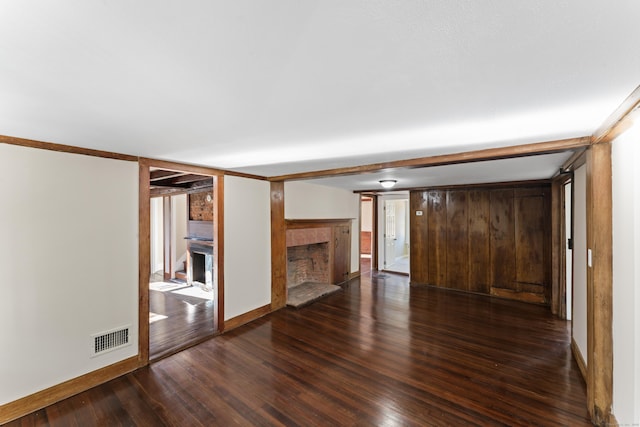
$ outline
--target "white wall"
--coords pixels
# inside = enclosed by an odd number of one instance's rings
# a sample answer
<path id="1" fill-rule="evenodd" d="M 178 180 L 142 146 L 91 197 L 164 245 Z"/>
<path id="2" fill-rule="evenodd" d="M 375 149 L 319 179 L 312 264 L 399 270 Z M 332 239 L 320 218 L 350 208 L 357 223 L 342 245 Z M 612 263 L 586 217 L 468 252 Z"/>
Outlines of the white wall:
<path id="1" fill-rule="evenodd" d="M 614 368 L 613 377 L 613 412 L 620 425 L 640 425 L 640 172 L 638 168 L 640 161 L 640 125 L 635 125 L 632 129 L 623 134 L 613 142 L 612 150 L 613 206 L 613 361 Z"/>
<path id="2" fill-rule="evenodd" d="M 163 197 L 150 198 L 150 248 L 151 252 L 150 256 L 151 264 L 151 272 L 154 273 L 158 271 L 163 272 L 164 270 L 164 252 L 163 237 L 164 233 L 163 222 Z"/>
<path id="3" fill-rule="evenodd" d="M 372 223 L 373 215 L 373 201 L 370 199 L 361 202 L 361 230 L 366 231 L 373 232 L 373 221 Z"/>
<path id="4" fill-rule="evenodd" d="M 271 303 L 271 251 L 270 182 L 230 176 L 224 176 L 224 278 L 225 320 L 232 318 Z"/>
<path id="5" fill-rule="evenodd" d="M 0 206 L 0 269 L 2 273 L 0 307 L 0 404 L 4 404 L 135 355 L 138 349 L 138 163 L 41 150 L 4 144 L 0 144 L 0 190 L 3 200 Z M 127 325 L 131 326 L 131 346 L 90 359 L 91 335 Z"/>
<path id="6" fill-rule="evenodd" d="M 172 216 L 172 237 L 173 241 L 172 248 L 172 255 L 174 267 L 174 271 L 178 271 L 183 270 L 183 263 L 186 259 L 187 242 L 184 238 L 187 234 L 187 196 L 186 194 L 171 196 Z"/>
<path id="7" fill-rule="evenodd" d="M 586 364 L 588 364 L 587 339 L 587 244 L 586 203 L 586 165 L 575 170 L 574 177 L 574 247 L 573 254 L 574 258 L 573 267 L 573 299 L 572 322 L 573 327 L 572 336 Z"/>
<path id="8" fill-rule="evenodd" d="M 304 182 L 285 182 L 285 219 L 329 219 L 352 218 L 351 231 L 351 265 L 350 272 L 359 271 L 360 260 L 359 237 L 360 196 L 351 191 Z"/>

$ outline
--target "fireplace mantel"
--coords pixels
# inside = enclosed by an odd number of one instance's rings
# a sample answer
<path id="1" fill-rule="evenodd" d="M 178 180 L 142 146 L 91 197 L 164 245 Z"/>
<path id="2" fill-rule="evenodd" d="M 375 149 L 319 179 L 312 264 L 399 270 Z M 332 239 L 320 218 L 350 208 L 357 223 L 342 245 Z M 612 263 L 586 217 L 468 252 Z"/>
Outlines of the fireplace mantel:
<path id="1" fill-rule="evenodd" d="M 341 219 L 285 219 L 285 225 L 286 229 L 314 228 L 328 227 L 332 227 L 336 225 L 350 225 L 352 218 L 345 218 Z"/>

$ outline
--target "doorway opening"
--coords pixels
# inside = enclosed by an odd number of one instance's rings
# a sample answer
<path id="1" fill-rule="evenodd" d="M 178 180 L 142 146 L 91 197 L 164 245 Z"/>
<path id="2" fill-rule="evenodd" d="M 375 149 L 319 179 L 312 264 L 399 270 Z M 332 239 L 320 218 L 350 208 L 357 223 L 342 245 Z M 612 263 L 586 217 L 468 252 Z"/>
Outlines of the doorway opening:
<path id="1" fill-rule="evenodd" d="M 377 202 L 376 196 L 370 195 L 360 195 L 361 218 L 360 225 L 360 273 L 363 274 L 369 273 L 377 267 L 373 261 L 376 259 L 375 253 L 377 248 L 376 227 L 375 215 Z"/>
<path id="2" fill-rule="evenodd" d="M 385 196 L 383 203 L 383 215 L 384 223 L 382 227 L 383 235 L 383 269 L 386 271 L 409 275 L 410 269 L 410 258 L 409 254 L 410 248 L 409 235 L 410 237 L 409 224 L 409 198 L 407 193 L 395 196 Z"/>
<path id="3" fill-rule="evenodd" d="M 150 261 L 148 293 L 149 335 L 149 360 L 156 360 L 200 342 L 214 335 L 218 330 L 218 291 L 216 221 L 218 210 L 216 185 L 218 178 L 214 176 L 149 167 L 149 213 Z"/>

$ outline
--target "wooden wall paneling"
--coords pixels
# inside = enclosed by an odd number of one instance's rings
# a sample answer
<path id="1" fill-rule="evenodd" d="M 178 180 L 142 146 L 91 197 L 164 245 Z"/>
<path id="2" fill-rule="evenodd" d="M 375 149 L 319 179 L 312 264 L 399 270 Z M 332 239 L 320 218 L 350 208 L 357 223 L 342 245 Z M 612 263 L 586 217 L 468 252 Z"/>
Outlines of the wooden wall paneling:
<path id="1" fill-rule="evenodd" d="M 446 274 L 445 283 L 448 288 L 464 290 L 468 290 L 468 266 L 469 262 L 468 251 L 469 240 L 468 237 L 468 206 L 467 198 L 468 192 L 463 190 L 446 191 L 446 226 L 447 232 L 446 253 Z"/>
<path id="2" fill-rule="evenodd" d="M 539 302 L 545 302 L 547 272 L 545 242 L 546 227 L 545 202 L 546 192 L 542 189 L 537 188 L 531 189 L 515 189 L 514 209 L 515 229 L 515 260 L 516 270 L 514 287 L 516 291 L 537 294 L 541 298 Z"/>
<path id="3" fill-rule="evenodd" d="M 592 146 L 587 152 L 587 247 L 592 253 L 592 265 L 587 270 L 587 405 L 594 425 L 610 425 L 612 418 L 611 410 L 613 397 L 613 345 L 612 338 L 613 296 L 612 221 L 612 184 L 611 143 L 600 143 Z"/>
<path id="4" fill-rule="evenodd" d="M 429 283 L 428 272 L 428 249 L 429 245 L 428 236 L 428 191 L 411 191 L 410 194 L 410 278 L 412 284 L 424 284 Z M 422 215 L 417 215 L 416 212 L 422 212 Z"/>
<path id="5" fill-rule="evenodd" d="M 551 229 L 552 225 L 551 208 L 552 201 L 551 198 L 551 185 L 549 185 L 544 188 L 543 207 L 543 234 L 542 232 L 544 254 L 543 258 L 544 278 L 544 291 L 545 303 L 549 304 L 551 300 L 552 265 L 552 240 Z"/>
<path id="6" fill-rule="evenodd" d="M 490 198 L 488 190 L 473 190 L 468 192 L 468 236 L 469 240 L 468 247 L 468 290 L 473 292 L 490 293 L 490 282 L 491 278 L 490 269 L 491 262 L 490 249 L 490 234 L 489 230 L 490 208 Z"/>
<path id="7" fill-rule="evenodd" d="M 446 198 L 446 191 L 428 191 L 428 240 L 429 244 L 428 257 L 429 284 L 436 286 L 446 286 L 447 231 Z"/>
<path id="8" fill-rule="evenodd" d="M 490 233 L 491 273 L 491 294 L 497 294 L 500 292 L 496 289 L 503 289 L 512 290 L 516 275 L 516 266 L 514 250 L 515 244 L 515 235 L 514 212 L 513 204 L 514 202 L 514 189 L 501 189 L 499 190 L 491 190 L 490 195 Z"/>
<path id="9" fill-rule="evenodd" d="M 350 225 L 335 225 L 333 228 L 333 243 L 334 247 L 333 256 L 333 284 L 339 284 L 343 283 L 348 279 L 350 271 L 350 256 L 351 248 Z"/>
<path id="10" fill-rule="evenodd" d="M 270 182 L 271 190 L 270 189 L 271 198 L 271 248 L 272 270 L 271 301 L 271 309 L 276 310 L 285 306 L 287 297 L 287 285 L 286 232 L 284 202 L 284 182 Z"/>
<path id="11" fill-rule="evenodd" d="M 551 189 L 551 209 L 550 213 L 551 217 L 551 228 L 550 226 L 551 242 L 550 247 L 551 253 L 550 292 L 550 308 L 552 313 L 560 317 L 561 299 L 562 278 L 564 271 L 562 267 L 564 265 L 563 250 L 563 233 L 564 209 L 563 198 L 561 194 L 564 190 L 562 183 L 564 177 L 558 177 L 552 182 Z"/>

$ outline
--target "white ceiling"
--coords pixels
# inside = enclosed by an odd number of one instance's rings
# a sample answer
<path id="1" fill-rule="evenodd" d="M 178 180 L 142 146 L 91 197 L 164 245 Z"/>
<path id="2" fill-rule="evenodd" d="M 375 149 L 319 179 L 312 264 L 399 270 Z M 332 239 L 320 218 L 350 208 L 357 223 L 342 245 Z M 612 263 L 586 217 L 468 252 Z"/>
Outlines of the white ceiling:
<path id="1" fill-rule="evenodd" d="M 304 1 L 300 0 L 189 0 L 4 0 L 0 2 L 0 134 L 217 167 L 270 176 L 588 135 L 640 84 L 640 39 L 637 35 L 640 2 L 636 0 L 403 0 Z M 477 171 L 477 183 L 485 173 L 480 162 L 463 166 Z M 557 170 L 557 164 L 545 163 L 546 169 Z"/>

